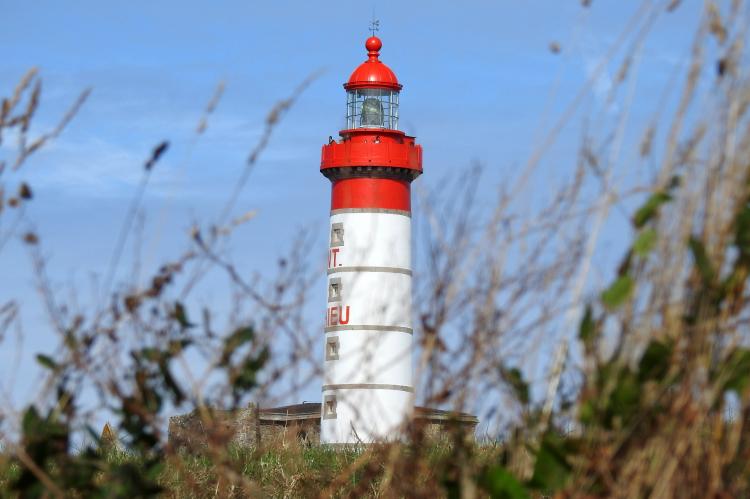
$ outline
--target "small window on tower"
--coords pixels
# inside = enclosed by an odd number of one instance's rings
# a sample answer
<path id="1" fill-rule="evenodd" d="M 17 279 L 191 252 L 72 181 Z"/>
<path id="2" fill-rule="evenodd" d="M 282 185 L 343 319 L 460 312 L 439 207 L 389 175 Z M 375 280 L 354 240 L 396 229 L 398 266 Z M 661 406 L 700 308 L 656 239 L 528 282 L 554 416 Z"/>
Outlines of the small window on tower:
<path id="1" fill-rule="evenodd" d="M 323 419 L 337 419 L 337 403 L 335 395 L 326 395 L 324 398 Z"/>
<path id="2" fill-rule="evenodd" d="M 328 301 L 331 302 L 337 301 L 341 301 L 341 278 L 333 278 L 329 280 L 328 293 Z"/>
<path id="3" fill-rule="evenodd" d="M 326 356 L 325 358 L 327 361 L 332 360 L 339 360 L 339 336 L 335 336 L 327 339 L 326 344 Z"/>
<path id="4" fill-rule="evenodd" d="M 344 232 L 343 223 L 333 223 L 331 227 L 331 239 L 330 246 L 333 247 L 344 246 Z"/>

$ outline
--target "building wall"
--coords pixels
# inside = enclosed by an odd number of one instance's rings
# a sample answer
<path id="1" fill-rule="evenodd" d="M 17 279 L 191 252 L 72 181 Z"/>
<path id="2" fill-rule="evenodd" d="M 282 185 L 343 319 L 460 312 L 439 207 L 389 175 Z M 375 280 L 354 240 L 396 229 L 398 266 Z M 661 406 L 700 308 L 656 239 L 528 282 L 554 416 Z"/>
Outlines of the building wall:
<path id="1" fill-rule="evenodd" d="M 193 452 L 199 452 L 206 449 L 209 442 L 219 446 L 234 445 L 245 448 L 254 448 L 259 435 L 261 445 L 267 446 L 279 443 L 297 441 L 312 445 L 320 444 L 320 416 L 314 415 L 302 420 L 274 421 L 264 420 L 262 415 L 258 426 L 255 407 L 233 411 L 213 411 L 209 417 L 203 417 L 196 411 L 183 415 L 171 417 L 169 423 L 169 442 L 173 447 Z M 414 424 L 420 428 L 428 441 L 451 441 L 455 431 L 460 431 L 466 436 L 473 438 L 476 421 L 464 421 L 417 419 Z"/>

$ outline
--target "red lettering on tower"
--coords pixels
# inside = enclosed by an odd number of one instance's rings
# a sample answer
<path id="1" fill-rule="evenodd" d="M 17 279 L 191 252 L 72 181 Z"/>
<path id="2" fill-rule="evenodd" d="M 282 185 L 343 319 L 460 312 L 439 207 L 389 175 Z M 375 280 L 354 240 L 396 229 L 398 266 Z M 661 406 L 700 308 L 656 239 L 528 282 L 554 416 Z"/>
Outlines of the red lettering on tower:
<path id="1" fill-rule="evenodd" d="M 330 308 L 330 324 L 328 325 L 337 325 L 338 323 L 338 307 L 334 306 Z"/>
<path id="2" fill-rule="evenodd" d="M 344 319 L 344 316 L 342 312 L 342 306 L 338 306 L 339 323 L 343 325 L 348 324 L 349 320 L 349 313 L 350 307 L 348 306 L 345 307 L 346 315 L 346 319 Z"/>
<path id="3" fill-rule="evenodd" d="M 329 253 L 328 260 L 328 267 L 329 269 L 337 266 L 337 256 L 338 252 L 339 254 L 340 248 L 332 248 Z M 338 264 L 339 267 L 341 265 L 339 264 Z"/>
<path id="4" fill-rule="evenodd" d="M 334 326 L 339 325 L 345 325 L 349 323 L 350 313 L 350 306 L 332 306 L 327 308 L 326 315 L 326 327 Z"/>

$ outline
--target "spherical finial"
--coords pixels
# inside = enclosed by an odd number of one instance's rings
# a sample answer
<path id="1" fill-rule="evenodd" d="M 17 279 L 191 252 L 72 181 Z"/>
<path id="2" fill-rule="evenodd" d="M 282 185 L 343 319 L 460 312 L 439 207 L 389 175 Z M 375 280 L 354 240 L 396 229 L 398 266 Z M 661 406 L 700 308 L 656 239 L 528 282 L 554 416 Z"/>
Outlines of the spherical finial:
<path id="1" fill-rule="evenodd" d="M 380 39 L 375 36 L 370 36 L 366 41 L 365 46 L 368 51 L 368 58 L 370 62 L 374 62 L 378 61 L 379 51 L 382 47 L 382 43 Z"/>
<path id="2" fill-rule="evenodd" d="M 366 41 L 365 46 L 368 52 L 378 52 L 382 47 L 382 43 L 380 39 L 375 36 L 370 36 Z"/>

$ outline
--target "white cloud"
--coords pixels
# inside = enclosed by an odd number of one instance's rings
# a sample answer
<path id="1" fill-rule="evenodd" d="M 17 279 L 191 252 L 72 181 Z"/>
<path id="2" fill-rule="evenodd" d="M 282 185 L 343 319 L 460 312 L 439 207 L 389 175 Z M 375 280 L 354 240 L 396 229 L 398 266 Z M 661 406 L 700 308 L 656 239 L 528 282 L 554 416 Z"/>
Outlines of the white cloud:
<path id="1" fill-rule="evenodd" d="M 157 142 L 165 138 L 171 140 L 171 149 L 159 162 L 153 171 L 148 190 L 150 196 L 187 197 L 204 192 L 207 186 L 190 175 L 201 175 L 209 171 L 217 182 L 232 182 L 241 169 L 248 154 L 258 141 L 262 128 L 237 117 L 215 117 L 209 121 L 208 129 L 188 156 L 189 144 L 194 137 L 194 125 L 184 126 L 185 119 L 158 116 L 128 122 L 127 129 L 138 131 L 121 137 L 109 137 L 91 134 L 91 130 L 82 131 L 80 127 L 75 133 L 65 133 L 31 156 L 18 175 L 37 187 L 50 188 L 72 194 L 96 198 L 129 195 L 142 179 L 144 162 Z M 276 163 L 301 161 L 306 153 L 294 144 L 284 144 L 283 137 L 279 135 L 262 156 L 261 163 Z M 16 137 L 10 134 L 0 146 L 0 158 L 12 162 L 16 154 Z M 36 131 L 46 130 L 45 126 L 37 126 Z M 38 132 L 29 135 L 36 138 Z"/>
<path id="2" fill-rule="evenodd" d="M 47 145 L 28 160 L 28 164 L 24 166 L 23 176 L 38 187 L 50 187 L 72 193 L 91 195 L 95 197 L 115 196 L 136 185 L 142 176 L 145 153 L 136 154 L 132 149 L 95 137 L 89 137 L 84 139 L 59 139 Z"/>

